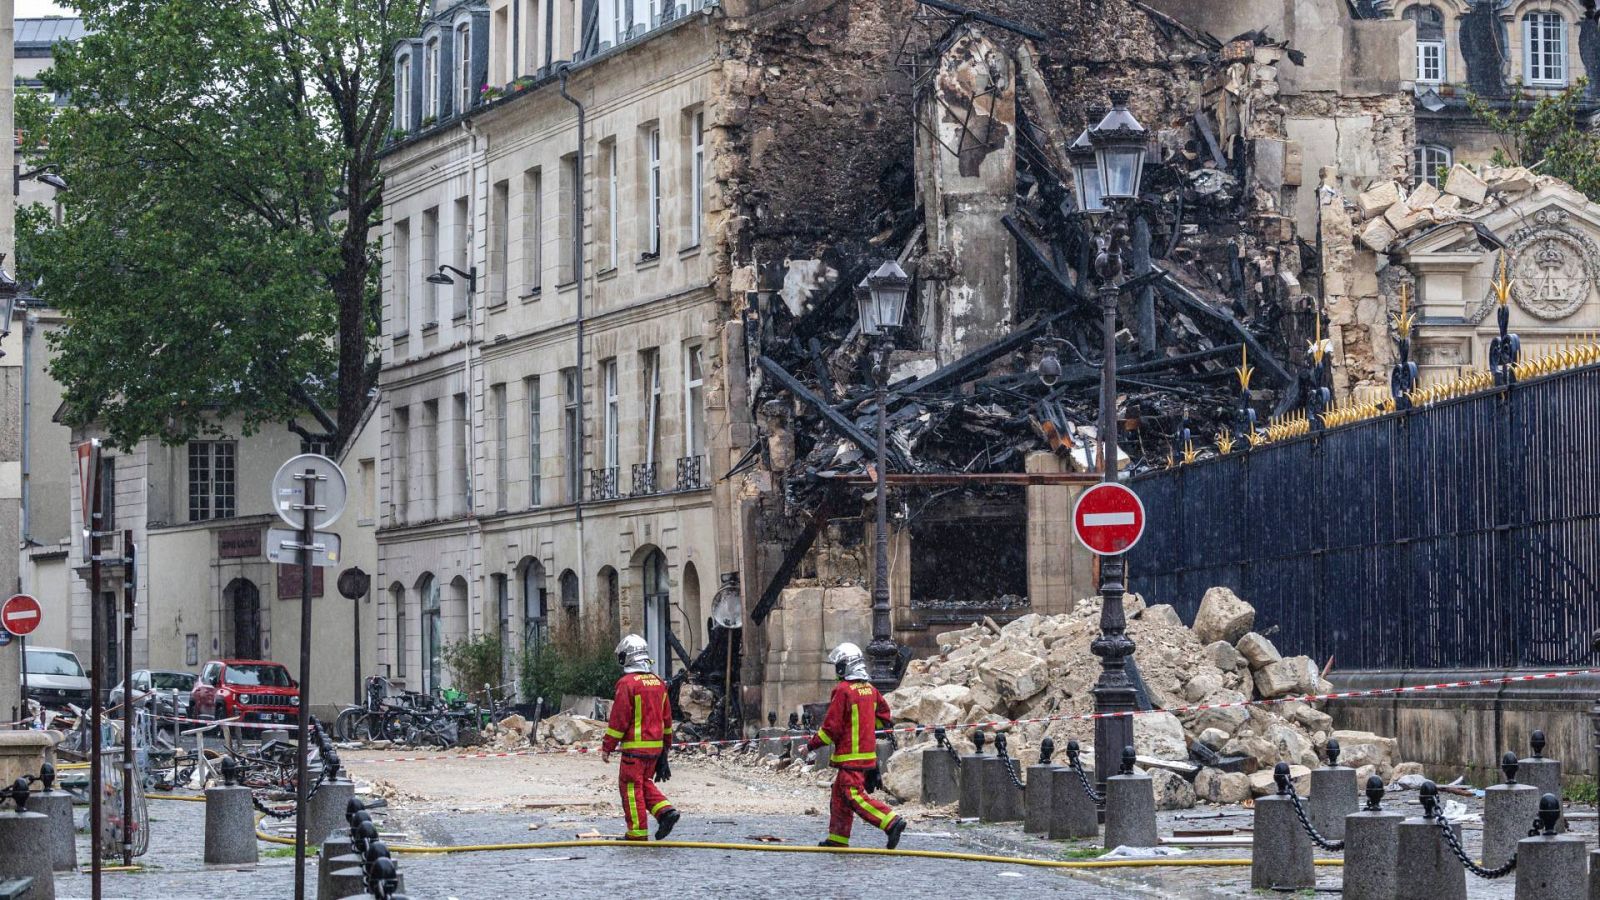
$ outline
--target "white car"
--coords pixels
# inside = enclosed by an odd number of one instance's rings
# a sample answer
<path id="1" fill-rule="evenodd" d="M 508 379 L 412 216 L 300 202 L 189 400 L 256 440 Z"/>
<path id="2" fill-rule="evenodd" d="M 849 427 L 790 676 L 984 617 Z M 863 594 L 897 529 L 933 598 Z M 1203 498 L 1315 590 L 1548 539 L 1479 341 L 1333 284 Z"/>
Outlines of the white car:
<path id="1" fill-rule="evenodd" d="M 28 697 L 40 703 L 44 708 L 63 709 L 70 703 L 85 709 L 90 705 L 92 686 L 78 658 L 72 651 L 55 648 L 29 646 L 26 651 L 26 680 Z"/>

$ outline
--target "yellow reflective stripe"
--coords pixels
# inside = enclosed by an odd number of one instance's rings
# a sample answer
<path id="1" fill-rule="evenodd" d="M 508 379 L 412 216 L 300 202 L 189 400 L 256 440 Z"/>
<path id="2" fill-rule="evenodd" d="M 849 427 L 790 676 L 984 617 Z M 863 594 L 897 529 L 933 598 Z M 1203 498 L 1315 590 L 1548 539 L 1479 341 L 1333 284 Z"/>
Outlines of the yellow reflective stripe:
<path id="1" fill-rule="evenodd" d="M 851 746 L 852 754 L 860 754 L 860 737 L 859 706 L 853 703 L 851 707 Z"/>
<path id="2" fill-rule="evenodd" d="M 637 799 L 633 790 L 629 790 L 625 807 L 629 828 L 629 833 L 632 834 L 639 830 L 643 824 L 637 808 Z"/>
<path id="3" fill-rule="evenodd" d="M 862 760 L 875 760 L 878 756 L 874 751 L 867 753 L 839 754 L 833 755 L 830 759 L 831 762 L 844 762 Z"/>
<path id="4" fill-rule="evenodd" d="M 832 740 L 825 730 L 819 729 L 816 736 L 823 744 L 831 746 L 833 742 Z"/>
<path id="5" fill-rule="evenodd" d="M 634 741 L 624 742 L 620 745 L 622 750 L 635 749 L 659 749 L 663 747 L 664 742 L 660 740 L 655 741 Z"/>
<path id="6" fill-rule="evenodd" d="M 650 810 L 651 815 L 658 815 L 663 808 L 670 806 L 670 802 L 666 800 L 662 800 L 652 807 Z"/>
<path id="7" fill-rule="evenodd" d="M 830 833 L 827 836 L 826 840 L 831 843 L 837 844 L 843 846 L 848 846 L 849 840 L 847 836 L 843 836 Z"/>
<path id="8" fill-rule="evenodd" d="M 605 732 L 606 737 L 619 740 L 623 737 L 623 733 L 617 730 L 608 727 Z"/>
<path id="9" fill-rule="evenodd" d="M 633 737 L 635 741 L 642 740 L 643 736 L 642 731 L 642 710 L 641 699 L 637 694 L 633 698 Z"/>
<path id="10" fill-rule="evenodd" d="M 865 795 L 858 789 L 853 787 L 848 790 L 850 795 L 857 804 L 860 811 L 865 815 L 869 815 L 877 820 L 879 827 L 886 830 L 893 817 L 893 812 L 882 812 L 869 803 Z"/>

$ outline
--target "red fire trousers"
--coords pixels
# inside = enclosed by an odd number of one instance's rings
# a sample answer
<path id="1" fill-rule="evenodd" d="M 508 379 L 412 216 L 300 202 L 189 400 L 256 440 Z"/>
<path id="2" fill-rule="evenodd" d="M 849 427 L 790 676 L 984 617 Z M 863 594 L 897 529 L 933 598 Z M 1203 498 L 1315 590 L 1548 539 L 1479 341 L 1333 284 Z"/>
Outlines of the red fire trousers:
<path id="1" fill-rule="evenodd" d="M 626 826 L 626 840 L 648 841 L 648 816 L 659 817 L 673 807 L 653 780 L 657 760 L 655 755 L 645 756 L 622 753 L 619 770 L 619 781 Z"/>
<path id="2" fill-rule="evenodd" d="M 839 767 L 836 771 L 831 797 L 828 842 L 848 847 L 855 815 L 885 831 L 899 818 L 888 806 L 868 795 L 865 789 L 865 770 Z"/>

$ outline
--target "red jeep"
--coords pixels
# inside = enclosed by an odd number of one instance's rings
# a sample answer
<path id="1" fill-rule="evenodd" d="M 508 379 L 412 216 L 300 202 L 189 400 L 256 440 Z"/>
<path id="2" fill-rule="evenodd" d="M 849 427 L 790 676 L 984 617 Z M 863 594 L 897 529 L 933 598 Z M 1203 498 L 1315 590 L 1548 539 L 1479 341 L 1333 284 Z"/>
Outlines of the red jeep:
<path id="1" fill-rule="evenodd" d="M 207 662 L 191 691 L 190 710 L 193 715 L 218 719 L 238 717 L 242 722 L 291 723 L 297 721 L 300 698 L 297 684 L 282 664 L 264 660 L 226 659 Z"/>

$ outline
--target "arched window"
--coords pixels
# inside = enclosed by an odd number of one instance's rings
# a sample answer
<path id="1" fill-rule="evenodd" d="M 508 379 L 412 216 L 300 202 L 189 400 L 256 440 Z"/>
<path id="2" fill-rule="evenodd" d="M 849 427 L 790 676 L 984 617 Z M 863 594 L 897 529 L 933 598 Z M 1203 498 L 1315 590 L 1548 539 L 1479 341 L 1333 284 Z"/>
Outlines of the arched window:
<path id="1" fill-rule="evenodd" d="M 530 559 L 522 568 L 523 626 L 523 650 L 525 655 L 544 643 L 547 636 L 547 589 L 545 585 L 545 573 L 539 561 Z"/>
<path id="2" fill-rule="evenodd" d="M 577 574 L 569 569 L 562 572 L 559 578 L 560 599 L 563 608 L 572 612 L 576 612 L 580 604 L 579 598 L 580 588 Z"/>
<path id="3" fill-rule="evenodd" d="M 390 587 L 390 600 L 393 617 L 393 624 L 390 640 L 390 652 L 393 663 L 392 676 L 398 678 L 403 678 L 407 672 L 406 659 L 406 641 L 405 590 L 402 584 L 397 582 Z"/>
<path id="4" fill-rule="evenodd" d="M 440 67 L 440 40 L 436 34 L 427 39 L 424 46 L 422 75 L 424 96 L 423 111 L 423 125 L 430 124 L 440 116 L 440 82 L 442 78 Z"/>
<path id="5" fill-rule="evenodd" d="M 1416 186 L 1425 182 L 1437 187 L 1442 187 L 1441 169 L 1447 171 L 1452 164 L 1452 153 L 1449 148 L 1437 145 L 1421 145 L 1413 149 L 1412 185 Z"/>
<path id="6" fill-rule="evenodd" d="M 431 575 L 425 575 L 419 586 L 421 606 L 423 672 L 424 680 L 423 689 L 424 693 L 432 693 L 440 689 L 442 672 L 443 627 L 440 604 L 440 590 L 437 580 Z"/>
<path id="7" fill-rule="evenodd" d="M 1417 82 L 1438 83 L 1446 81 L 1446 56 L 1443 15 L 1438 8 L 1431 6 L 1413 6 L 1403 13 L 1403 19 L 1414 22 L 1416 26 L 1416 40 Z"/>
<path id="8" fill-rule="evenodd" d="M 1524 79 L 1527 84 L 1546 86 L 1565 86 L 1567 82 L 1567 34 L 1566 23 L 1560 14 L 1553 11 L 1534 11 L 1526 14 L 1523 19 Z"/>
<path id="9" fill-rule="evenodd" d="M 411 131 L 412 87 L 411 81 L 412 67 L 412 57 L 409 52 L 398 55 L 395 65 L 394 86 L 395 105 L 394 118 L 394 128 L 401 131 Z"/>
<path id="10" fill-rule="evenodd" d="M 658 549 L 652 549 L 642 563 L 644 637 L 655 661 L 656 672 L 664 676 L 670 675 L 669 645 L 667 635 L 670 623 L 670 590 L 667 564 L 664 554 Z"/>
<path id="11" fill-rule="evenodd" d="M 476 93 L 472 75 L 471 28 L 470 21 L 462 21 L 455 29 L 454 59 L 456 70 L 457 98 L 457 114 L 464 112 L 471 107 Z"/>

